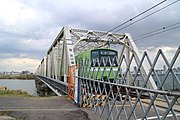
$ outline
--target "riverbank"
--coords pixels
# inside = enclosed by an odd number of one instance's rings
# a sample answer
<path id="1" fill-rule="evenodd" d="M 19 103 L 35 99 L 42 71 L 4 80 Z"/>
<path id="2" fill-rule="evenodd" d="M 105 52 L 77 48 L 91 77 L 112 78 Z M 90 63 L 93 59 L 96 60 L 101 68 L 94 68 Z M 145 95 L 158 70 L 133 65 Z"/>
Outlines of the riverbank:
<path id="1" fill-rule="evenodd" d="M 25 91 L 29 94 L 33 96 L 37 96 L 37 91 L 35 83 L 35 80 L 34 79 L 30 80 L 29 78 L 29 80 L 19 79 L 0 79 L 0 87 L 6 86 L 8 89 L 15 90 L 20 90 Z"/>
<path id="2" fill-rule="evenodd" d="M 34 79 L 34 78 L 33 74 L 20 74 L 16 75 L 0 75 L 0 79 L 19 79 L 30 80 Z"/>
<path id="3" fill-rule="evenodd" d="M 4 86 L 5 87 L 0 87 L 0 97 L 3 96 L 20 96 L 25 97 L 29 97 L 32 95 L 29 95 L 26 91 L 18 90 L 11 90 Z"/>

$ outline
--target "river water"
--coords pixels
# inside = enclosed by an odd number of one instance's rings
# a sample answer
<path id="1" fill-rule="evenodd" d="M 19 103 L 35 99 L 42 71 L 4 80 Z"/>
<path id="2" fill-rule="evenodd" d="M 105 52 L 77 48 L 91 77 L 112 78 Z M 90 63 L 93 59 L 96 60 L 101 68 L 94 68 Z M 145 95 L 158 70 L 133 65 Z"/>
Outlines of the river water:
<path id="1" fill-rule="evenodd" d="M 27 92 L 31 95 L 36 96 L 38 96 L 37 93 L 35 82 L 35 80 L 26 80 L 10 79 L 0 79 L 0 87 L 5 86 L 7 86 L 9 90 L 10 89 L 15 90 L 19 89 Z M 176 78 L 172 77 L 172 75 L 169 75 L 163 87 L 166 88 L 164 89 L 169 91 L 176 90 L 180 90 L 180 86 L 179 85 L 175 79 Z M 158 75 L 158 76 L 161 81 L 162 76 L 163 78 L 163 73 L 162 75 Z M 180 74 L 177 74 L 177 76 L 180 80 Z M 156 81 L 157 79 L 153 77 L 155 80 Z M 139 84 L 144 84 L 140 82 Z"/>
<path id="2" fill-rule="evenodd" d="M 37 96 L 36 88 L 35 84 L 35 80 L 25 80 L 11 79 L 0 79 L 0 87 L 5 86 L 9 89 L 15 90 L 20 89 L 20 90 L 28 92 L 30 95 Z"/>

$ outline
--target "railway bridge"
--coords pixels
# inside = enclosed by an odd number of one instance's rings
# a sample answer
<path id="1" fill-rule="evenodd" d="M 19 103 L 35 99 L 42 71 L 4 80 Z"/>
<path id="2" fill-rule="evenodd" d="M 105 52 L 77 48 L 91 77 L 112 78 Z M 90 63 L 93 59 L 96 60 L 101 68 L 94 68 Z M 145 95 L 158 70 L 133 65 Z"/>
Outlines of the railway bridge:
<path id="1" fill-rule="evenodd" d="M 141 56 L 137 47 L 130 34 L 126 33 L 114 33 L 90 30 L 75 29 L 67 27 L 63 27 L 48 50 L 46 55 L 42 60 L 35 73 L 36 82 L 39 89 L 43 89 L 43 87 L 47 87 L 53 91 L 59 96 L 66 95 L 74 101 L 77 106 L 90 108 L 101 117 L 107 119 L 166 119 L 166 118 L 179 120 L 180 108 L 179 100 L 180 94 L 178 90 L 180 90 L 180 77 L 174 72 L 173 68 L 178 62 L 180 50 L 180 46 L 176 51 L 171 61 L 169 61 L 161 49 L 156 53 L 154 60 L 145 51 Z M 160 77 L 156 69 L 160 61 L 168 68 L 165 72 Z M 173 78 L 173 82 L 176 86 L 176 91 L 169 91 L 167 84 L 172 83 L 172 76 Z"/>

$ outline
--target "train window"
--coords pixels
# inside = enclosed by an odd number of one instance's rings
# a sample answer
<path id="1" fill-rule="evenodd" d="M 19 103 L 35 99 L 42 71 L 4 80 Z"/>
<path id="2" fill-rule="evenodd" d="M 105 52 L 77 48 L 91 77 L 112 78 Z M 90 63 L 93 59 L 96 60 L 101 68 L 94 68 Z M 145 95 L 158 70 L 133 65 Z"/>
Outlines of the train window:
<path id="1" fill-rule="evenodd" d="M 98 66 L 98 63 L 99 59 L 98 61 L 99 57 L 99 51 L 97 50 L 93 51 L 92 50 L 91 55 L 92 61 L 91 66 Z"/>
<path id="2" fill-rule="evenodd" d="M 92 51 L 92 59 L 97 58 L 99 58 L 99 51 Z"/>
<path id="3" fill-rule="evenodd" d="M 100 53 L 100 55 L 117 55 L 117 52 L 113 51 L 105 50 L 101 50 Z"/>
<path id="4" fill-rule="evenodd" d="M 92 60 L 93 62 L 94 60 L 94 63 L 92 62 L 91 66 L 98 66 L 98 63 L 100 63 L 100 66 L 104 66 L 103 60 L 104 61 L 105 61 L 106 66 L 111 66 L 111 64 L 114 64 L 112 66 L 118 66 L 117 59 L 116 60 L 117 54 L 117 52 L 116 51 L 108 50 L 95 50 L 91 52 Z"/>

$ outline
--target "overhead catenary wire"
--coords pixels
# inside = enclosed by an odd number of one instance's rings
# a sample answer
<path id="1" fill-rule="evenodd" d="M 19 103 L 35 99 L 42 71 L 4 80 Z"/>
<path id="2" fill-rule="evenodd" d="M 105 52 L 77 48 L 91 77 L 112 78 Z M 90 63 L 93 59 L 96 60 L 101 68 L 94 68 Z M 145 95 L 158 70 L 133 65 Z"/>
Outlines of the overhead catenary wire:
<path id="1" fill-rule="evenodd" d="M 142 12 L 131 18 L 124 22 L 109 30 L 109 31 L 106 33 L 111 32 L 124 25 L 128 23 L 129 22 L 130 22 L 134 19 L 140 16 L 153 9 L 160 5 L 166 1 L 168 0 L 164 0 L 160 2 L 153 6 Z M 101 35 L 102 36 L 105 34 Z"/>
<path id="2" fill-rule="evenodd" d="M 118 32 L 136 23 L 148 17 L 149 17 L 154 14 L 172 5 L 180 1 L 180 0 L 177 0 L 173 2 L 155 11 L 137 20 L 121 28 L 114 32 Z"/>
<path id="3" fill-rule="evenodd" d="M 180 0 L 177 0 L 173 2 L 155 11 L 145 16 L 144 17 L 137 20 L 132 23 L 131 23 L 128 25 L 116 31 L 117 32 L 127 27 L 129 27 L 129 26 L 134 24 L 152 15 L 170 6 L 180 1 Z M 112 29 L 107 32 L 110 32 L 122 26 L 127 23 L 132 21 L 134 19 L 140 16 L 154 8 L 165 2 L 167 0 L 163 1 L 148 9 L 132 18 L 119 25 Z M 162 28 L 152 32 L 154 33 L 154 35 L 158 34 L 171 30 L 178 28 L 179 27 L 173 27 L 175 28 L 168 29 L 162 32 L 163 31 L 156 33 L 153 32 L 155 32 L 161 30 L 162 30 Z M 163 27 L 163 29 L 167 29 L 165 28 L 169 27 L 171 26 L 165 26 L 167 27 Z"/>
<path id="4" fill-rule="evenodd" d="M 136 39 L 141 38 L 154 33 L 161 31 L 174 26 L 180 24 L 180 22 L 178 22 L 167 26 L 165 26 L 161 28 L 159 28 L 155 30 L 142 34 L 134 37 L 134 39 Z"/>
<path id="5" fill-rule="evenodd" d="M 180 25 L 178 26 L 167 29 L 163 31 L 157 32 L 146 36 L 136 39 L 134 39 L 135 42 L 139 41 L 145 38 L 151 37 L 162 33 L 172 30 L 179 28 L 180 28 Z"/>
<path id="6" fill-rule="evenodd" d="M 110 32 L 118 28 L 127 23 L 140 16 L 147 12 L 160 5 L 166 1 L 168 0 L 164 0 L 159 3 L 151 7 L 137 15 L 126 21 L 117 26 L 110 30 Z"/>
<path id="7" fill-rule="evenodd" d="M 133 39 L 135 42 L 143 39 L 146 38 L 160 34 L 165 32 L 179 28 L 180 28 L 180 27 L 179 23 L 180 25 L 180 22 L 178 22 L 167 26 L 165 26 L 161 28 L 159 28 L 155 30 L 142 34 L 135 37 Z M 118 46 L 116 45 L 112 45 L 112 47 Z M 178 25 L 179 25 L 179 26 L 175 26 Z"/>

